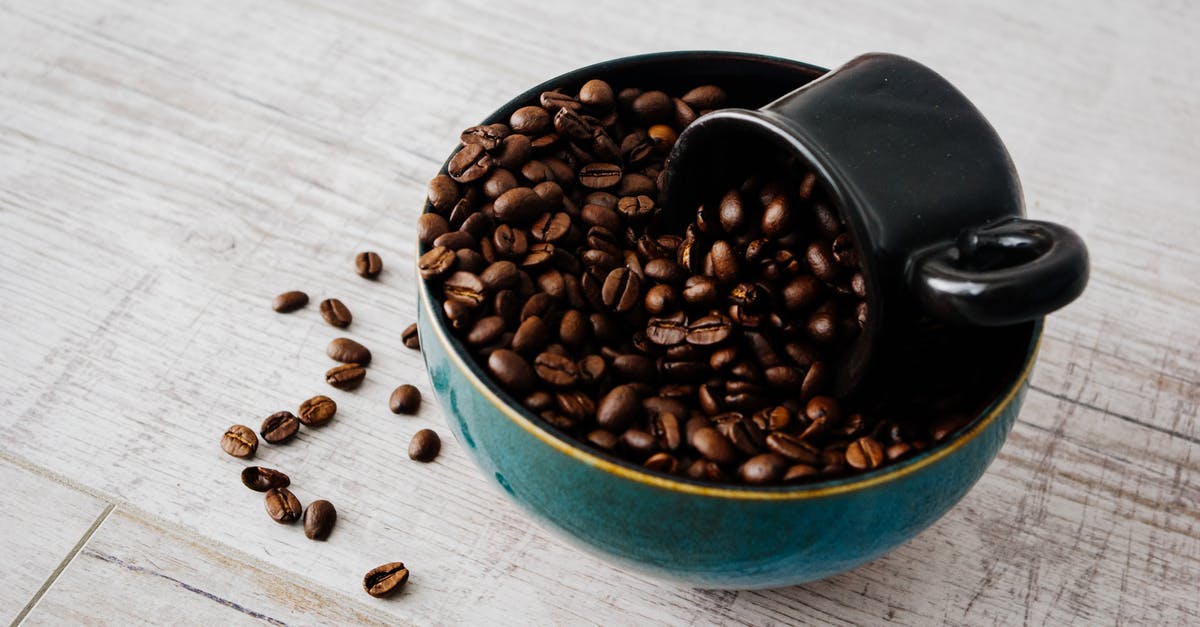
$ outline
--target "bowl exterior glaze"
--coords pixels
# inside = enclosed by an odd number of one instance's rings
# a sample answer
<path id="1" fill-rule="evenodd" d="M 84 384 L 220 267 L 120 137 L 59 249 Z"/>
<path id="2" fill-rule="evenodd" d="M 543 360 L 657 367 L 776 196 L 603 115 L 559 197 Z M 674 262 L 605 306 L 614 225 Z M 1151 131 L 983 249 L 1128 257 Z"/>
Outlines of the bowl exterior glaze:
<path id="1" fill-rule="evenodd" d="M 556 432 L 514 402 L 494 384 L 446 328 L 440 309 L 425 282 L 419 282 L 418 322 L 422 352 L 435 391 L 455 435 L 485 473 L 540 522 L 584 548 L 630 568 L 670 580 L 706 588 L 762 588 L 792 585 L 827 577 L 869 561 L 902 544 L 937 520 L 965 495 L 991 463 L 1009 433 L 1024 396 L 1042 328 L 1040 320 L 1032 325 L 1024 362 L 995 402 L 950 441 L 905 461 L 863 475 L 797 487 L 750 488 L 706 485 L 641 471 L 626 462 L 580 446 Z M 662 78 L 672 88 L 717 81 L 743 86 L 759 105 L 824 72 L 820 68 L 781 59 L 733 53 L 679 52 L 620 59 L 577 70 L 539 85 L 498 110 L 485 122 L 506 121 L 509 112 L 545 89 L 574 86 L 593 76 L 624 81 Z"/>

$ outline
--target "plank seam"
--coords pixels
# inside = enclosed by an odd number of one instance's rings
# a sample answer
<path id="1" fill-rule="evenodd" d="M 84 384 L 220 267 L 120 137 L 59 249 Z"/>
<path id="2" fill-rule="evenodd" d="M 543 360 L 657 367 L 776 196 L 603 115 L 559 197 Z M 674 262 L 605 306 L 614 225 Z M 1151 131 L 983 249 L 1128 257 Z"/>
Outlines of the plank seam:
<path id="1" fill-rule="evenodd" d="M 115 505 L 110 502 L 94 521 L 56 568 L 37 591 L 12 622 L 10 626 L 15 626 L 21 623 L 78 554 L 115 509 Z"/>

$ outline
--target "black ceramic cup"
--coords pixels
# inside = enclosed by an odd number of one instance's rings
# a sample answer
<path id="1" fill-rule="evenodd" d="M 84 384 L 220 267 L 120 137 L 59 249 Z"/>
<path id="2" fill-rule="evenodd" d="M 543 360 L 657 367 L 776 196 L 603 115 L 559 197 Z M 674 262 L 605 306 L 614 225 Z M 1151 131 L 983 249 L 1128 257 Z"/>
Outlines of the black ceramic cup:
<path id="1" fill-rule="evenodd" d="M 931 69 L 898 55 L 865 54 L 759 109 L 724 109 L 702 116 L 681 134 L 671 154 L 661 200 L 669 212 L 685 212 L 738 178 L 788 158 L 797 159 L 814 170 L 843 216 L 857 248 L 868 291 L 869 322 L 841 368 L 840 392 L 862 391 L 864 378 L 874 372 L 894 371 L 926 340 L 921 333 L 944 333 L 947 326 L 929 324 L 930 320 L 952 326 L 1006 326 L 1037 319 L 1077 298 L 1086 285 L 1089 267 L 1086 246 L 1072 230 L 1056 224 L 1025 219 L 1021 186 L 1010 156 L 994 129 L 966 97 Z"/>

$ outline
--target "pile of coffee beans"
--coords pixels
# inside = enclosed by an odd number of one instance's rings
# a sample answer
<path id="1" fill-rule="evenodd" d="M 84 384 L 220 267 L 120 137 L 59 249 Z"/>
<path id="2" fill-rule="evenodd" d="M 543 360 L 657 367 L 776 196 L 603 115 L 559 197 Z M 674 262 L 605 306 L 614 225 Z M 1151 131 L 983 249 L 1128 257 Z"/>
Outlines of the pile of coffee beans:
<path id="1" fill-rule="evenodd" d="M 589 445 L 654 471 L 704 481 L 763 485 L 810 481 L 871 470 L 926 448 L 953 429 L 917 427 L 886 418 L 887 408 L 853 408 L 830 393 L 841 359 L 868 320 L 867 291 L 852 238 L 813 172 L 789 163 L 734 180 L 685 219 L 668 221 L 657 204 L 665 159 L 679 133 L 701 113 L 723 106 L 728 97 L 720 86 L 704 85 L 678 95 L 590 80 L 576 91 L 549 91 L 513 112 L 508 122 L 468 127 L 446 169 L 429 183 L 427 211 L 419 218 L 420 273 L 439 296 L 447 324 L 499 384 L 541 420 Z"/>
<path id="2" fill-rule="evenodd" d="M 315 500 L 305 508 L 290 489 L 291 479 L 281 471 L 261 466 L 248 466 L 241 473 L 242 483 L 249 489 L 263 493 L 267 515 L 278 524 L 292 524 L 302 519 L 305 537 L 321 542 L 329 537 L 337 520 L 336 507 L 328 500 Z M 301 402 L 296 413 L 284 410 L 273 413 L 264 420 L 258 434 L 245 425 L 233 425 L 222 435 L 221 446 L 225 452 L 238 458 L 253 458 L 257 452 L 260 440 L 273 445 L 284 444 L 293 440 L 301 428 L 318 428 L 329 422 L 337 412 L 337 403 L 327 396 L 320 395 Z M 340 390 L 354 390 L 362 384 L 373 353 L 365 346 L 349 337 L 337 337 L 326 348 L 326 356 L 339 363 L 324 374 L 326 383 Z M 374 597 L 388 596 L 402 588 L 408 579 L 408 571 L 399 561 L 375 568 L 366 575 L 363 588 Z M 433 430 L 423 429 L 415 434 L 409 444 L 409 456 L 416 461 L 430 462 L 440 453 L 440 439 Z M 353 321 L 352 313 L 338 298 L 328 298 L 319 303 L 319 314 L 326 323 L 340 329 L 347 329 Z M 391 395 L 389 406 L 393 413 L 416 414 L 422 400 L 419 390 L 412 385 L 402 384 Z M 301 291 L 288 291 L 276 296 L 272 303 L 273 310 L 280 313 L 290 313 L 303 309 L 309 302 L 309 296 Z M 355 257 L 355 271 L 361 277 L 375 281 L 382 272 L 382 260 L 376 252 L 362 252 Z M 415 322 L 403 331 L 401 338 L 406 347 L 419 350 L 419 342 Z"/>

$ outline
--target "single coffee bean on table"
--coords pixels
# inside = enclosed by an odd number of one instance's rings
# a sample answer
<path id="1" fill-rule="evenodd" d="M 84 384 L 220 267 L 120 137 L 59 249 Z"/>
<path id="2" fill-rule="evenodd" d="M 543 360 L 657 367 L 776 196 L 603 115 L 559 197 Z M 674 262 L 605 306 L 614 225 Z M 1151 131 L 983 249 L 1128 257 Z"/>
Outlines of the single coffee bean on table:
<path id="1" fill-rule="evenodd" d="M 346 306 L 339 300 L 335 298 L 330 298 L 322 301 L 319 305 L 320 314 L 327 323 L 338 328 L 346 328 L 352 323 L 352 315 Z"/>
<path id="2" fill-rule="evenodd" d="M 317 500 L 310 503 L 305 509 L 303 515 L 303 523 L 305 536 L 312 540 L 322 541 L 327 539 L 336 523 L 337 515 L 336 510 L 332 503 L 326 500 Z"/>
<path id="3" fill-rule="evenodd" d="M 408 449 L 408 454 L 411 459 L 421 462 L 429 462 L 436 458 L 440 451 L 441 441 L 437 433 L 429 429 L 422 429 L 415 434 L 411 440 Z"/>
<path id="4" fill-rule="evenodd" d="M 297 416 L 300 422 L 307 427 L 320 427 L 333 418 L 337 411 L 336 402 L 326 396 L 320 395 L 306 400 L 299 405 Z"/>
<path id="5" fill-rule="evenodd" d="M 276 487 L 267 491 L 264 498 L 266 510 L 269 516 L 276 522 L 282 524 L 291 524 L 300 519 L 302 511 L 301 504 L 295 495 L 285 487 Z"/>
<path id="6" fill-rule="evenodd" d="M 325 379 L 328 384 L 338 389 L 347 391 L 355 389 L 359 387 L 365 378 L 366 370 L 360 365 L 356 363 L 348 363 L 333 367 L 326 372 Z"/>
<path id="7" fill-rule="evenodd" d="M 361 344 L 351 339 L 342 337 L 333 339 L 326 349 L 326 353 L 329 358 L 344 363 L 356 363 L 364 367 L 370 364 L 372 357 L 371 351 Z"/>
<path id="8" fill-rule="evenodd" d="M 389 407 L 393 414 L 415 414 L 420 407 L 421 399 L 421 394 L 419 389 L 409 384 L 404 384 L 397 387 L 392 393 L 389 399 Z"/>
<path id="9" fill-rule="evenodd" d="M 401 338 L 404 345 L 409 349 L 418 350 L 420 349 L 420 342 L 416 323 L 412 323 L 403 330 Z M 424 214 L 427 215 L 434 215 L 432 214 Z"/>
<path id="10" fill-rule="evenodd" d="M 241 473 L 241 480 L 246 487 L 252 490 L 260 492 L 266 492 L 274 488 L 287 488 L 290 484 L 290 478 L 280 471 L 269 468 L 257 466 L 251 466 L 244 469 Z"/>
<path id="11" fill-rule="evenodd" d="M 391 562 L 372 569 L 363 577 L 363 589 L 371 596 L 378 598 L 385 598 L 397 592 L 404 587 L 408 580 L 410 575 L 409 571 L 402 562 Z"/>
<path id="12" fill-rule="evenodd" d="M 762 485 L 815 481 L 878 468 L 947 438 L 964 423 L 915 419 L 906 429 L 894 429 L 907 416 L 930 414 L 924 407 L 846 401 L 830 395 L 841 363 L 869 320 L 868 291 L 853 238 L 815 173 L 804 165 L 764 155 L 755 170 L 718 180 L 699 206 L 681 208 L 668 220 L 657 202 L 665 158 L 681 132 L 703 112 L 739 103 L 739 95 L 712 84 L 672 93 L 646 85 L 616 85 L 596 79 L 544 93 L 514 111 L 508 122 L 467 129 L 447 171 L 430 181 L 428 210 L 420 220 L 420 275 L 440 298 L 447 324 L 499 386 L 546 423 L 590 446 L 657 472 L 710 481 Z M 418 347 L 413 325 L 402 335 L 405 346 Z"/>
<path id="13" fill-rule="evenodd" d="M 360 252 L 355 258 L 355 266 L 357 274 L 362 277 L 368 279 L 376 279 L 382 271 L 382 262 L 380 257 L 376 252 Z"/>
<path id="14" fill-rule="evenodd" d="M 258 439 L 253 430 L 243 425 L 233 425 L 227 429 L 222 438 L 221 443 L 222 449 L 231 456 L 242 458 L 248 458 L 254 455 L 258 447 Z"/>
<path id="15" fill-rule="evenodd" d="M 273 299 L 272 308 L 275 312 L 282 313 L 289 313 L 302 308 L 309 302 L 309 298 L 307 294 L 301 291 L 289 291 L 280 294 Z"/>
<path id="16" fill-rule="evenodd" d="M 287 442 L 295 436 L 299 430 L 300 422 L 295 415 L 287 411 L 281 411 L 270 415 L 263 422 L 260 430 L 260 434 L 263 440 L 271 444 L 279 444 Z"/>

